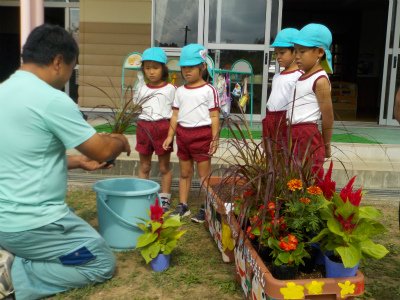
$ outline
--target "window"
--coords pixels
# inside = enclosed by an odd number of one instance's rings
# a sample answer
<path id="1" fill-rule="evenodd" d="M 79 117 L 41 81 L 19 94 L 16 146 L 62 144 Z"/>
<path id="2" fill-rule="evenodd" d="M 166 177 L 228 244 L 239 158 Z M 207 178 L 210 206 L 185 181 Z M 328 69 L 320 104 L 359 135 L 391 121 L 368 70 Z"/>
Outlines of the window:
<path id="1" fill-rule="evenodd" d="M 153 20 L 154 28 L 154 45 L 162 47 L 182 47 L 186 44 L 198 42 L 198 23 L 199 1 L 175 0 L 158 0 L 153 2 L 155 9 L 154 22 Z"/>
<path id="2" fill-rule="evenodd" d="M 264 44 L 265 34 L 266 10 L 266 0 L 254 0 L 250 1 L 236 0 L 210 0 L 209 9 L 209 42 L 214 43 L 239 44 Z M 216 38 L 216 33 L 219 23 L 220 25 L 220 39 L 218 42 Z M 220 15 L 218 12 L 218 1 L 222 1 L 220 5 L 221 9 Z M 218 19 L 219 14 L 221 19 L 219 21 Z"/>

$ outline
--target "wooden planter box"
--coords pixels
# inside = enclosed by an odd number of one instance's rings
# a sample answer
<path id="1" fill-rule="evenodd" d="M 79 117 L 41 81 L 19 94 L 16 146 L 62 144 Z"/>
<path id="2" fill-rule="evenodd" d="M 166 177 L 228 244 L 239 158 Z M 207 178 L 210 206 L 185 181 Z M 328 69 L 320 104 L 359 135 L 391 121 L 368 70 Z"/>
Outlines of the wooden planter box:
<path id="1" fill-rule="evenodd" d="M 359 270 L 355 277 L 337 278 L 321 278 L 311 279 L 281 280 L 275 279 L 258 254 L 251 243 L 245 236 L 244 232 L 240 229 L 233 212 L 226 213 L 225 206 L 223 202 L 213 190 L 211 185 L 219 183 L 217 178 L 209 182 L 207 189 L 206 207 L 208 206 L 206 213 L 207 222 L 217 224 L 228 224 L 230 227 L 231 238 L 234 243 L 235 247 L 233 251 L 237 274 L 236 275 L 238 281 L 242 288 L 247 299 L 322 299 L 327 300 L 332 299 L 350 299 L 356 296 L 362 295 L 364 291 L 364 276 Z M 222 232 L 221 226 L 216 229 L 212 229 L 210 224 L 208 227 L 221 252 L 231 258 L 231 251 L 224 250 L 221 237 L 228 232 Z M 220 221 L 211 213 L 213 209 L 220 215 Z"/>
<path id="2" fill-rule="evenodd" d="M 231 227 L 228 222 L 228 216 L 225 205 L 215 192 L 212 187 L 220 182 L 220 177 L 211 177 L 205 185 L 203 185 L 206 193 L 205 207 L 206 219 L 205 223 L 206 228 L 210 231 L 210 233 L 222 254 L 222 258 L 224 262 L 234 262 L 234 254 L 235 240 L 232 236 Z"/>

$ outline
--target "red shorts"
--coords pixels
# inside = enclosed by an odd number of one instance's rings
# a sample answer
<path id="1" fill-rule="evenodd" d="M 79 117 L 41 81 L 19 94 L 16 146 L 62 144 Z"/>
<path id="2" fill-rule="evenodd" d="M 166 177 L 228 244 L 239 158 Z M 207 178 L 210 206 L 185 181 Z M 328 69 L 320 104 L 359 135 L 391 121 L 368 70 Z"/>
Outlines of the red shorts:
<path id="1" fill-rule="evenodd" d="M 140 120 L 137 122 L 136 139 L 136 149 L 140 154 L 145 155 L 152 155 L 154 151 L 156 155 L 163 155 L 169 153 L 173 151 L 172 142 L 171 144 L 171 148 L 167 150 L 163 149 L 162 145 L 168 135 L 169 126 L 170 126 L 169 120 L 164 119 L 157 121 L 148 121 Z"/>
<path id="2" fill-rule="evenodd" d="M 311 165 L 313 173 L 319 173 L 322 171 L 323 165 L 325 158 L 325 148 L 322 136 L 318 128 L 317 124 L 313 123 L 300 123 L 291 125 L 292 139 L 292 144 L 294 148 L 294 154 L 296 159 L 302 160 L 304 156 L 311 157 Z"/>
<path id="3" fill-rule="evenodd" d="M 189 128 L 178 125 L 176 132 L 176 139 L 178 148 L 177 155 L 179 159 L 184 160 L 193 160 L 197 162 L 208 161 L 211 157 L 209 154 L 210 146 L 212 139 L 212 133 L 211 126 L 205 126 Z"/>
<path id="4" fill-rule="evenodd" d="M 263 139 L 267 139 L 271 140 L 271 142 L 279 147 L 282 147 L 282 145 L 287 144 L 286 137 L 287 139 L 286 110 L 282 111 L 267 111 L 266 116 L 262 121 L 262 135 Z"/>

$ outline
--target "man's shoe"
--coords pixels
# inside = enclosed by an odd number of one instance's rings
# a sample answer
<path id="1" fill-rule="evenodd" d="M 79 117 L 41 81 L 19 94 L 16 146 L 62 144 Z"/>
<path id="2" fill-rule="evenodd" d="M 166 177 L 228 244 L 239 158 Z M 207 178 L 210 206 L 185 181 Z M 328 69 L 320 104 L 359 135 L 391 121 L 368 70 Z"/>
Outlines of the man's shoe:
<path id="1" fill-rule="evenodd" d="M 190 211 L 187 205 L 183 203 L 179 203 L 175 209 L 174 212 L 171 213 L 171 215 L 179 215 L 181 217 L 189 216 L 191 212 Z"/>
<path id="2" fill-rule="evenodd" d="M 14 257 L 12 254 L 5 250 L 0 250 L 0 299 L 5 299 L 14 292 L 14 291 L 11 279 L 11 266 L 14 259 Z"/>

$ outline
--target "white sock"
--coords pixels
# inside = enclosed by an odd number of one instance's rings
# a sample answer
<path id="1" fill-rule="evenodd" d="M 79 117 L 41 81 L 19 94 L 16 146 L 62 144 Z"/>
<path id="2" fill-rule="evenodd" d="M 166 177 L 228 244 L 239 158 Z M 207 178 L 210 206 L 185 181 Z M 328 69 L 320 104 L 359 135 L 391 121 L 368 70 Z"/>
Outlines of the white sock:
<path id="1" fill-rule="evenodd" d="M 171 196 L 171 194 L 169 193 L 159 193 L 160 198 L 163 198 L 168 200 L 168 202 L 170 202 Z"/>

